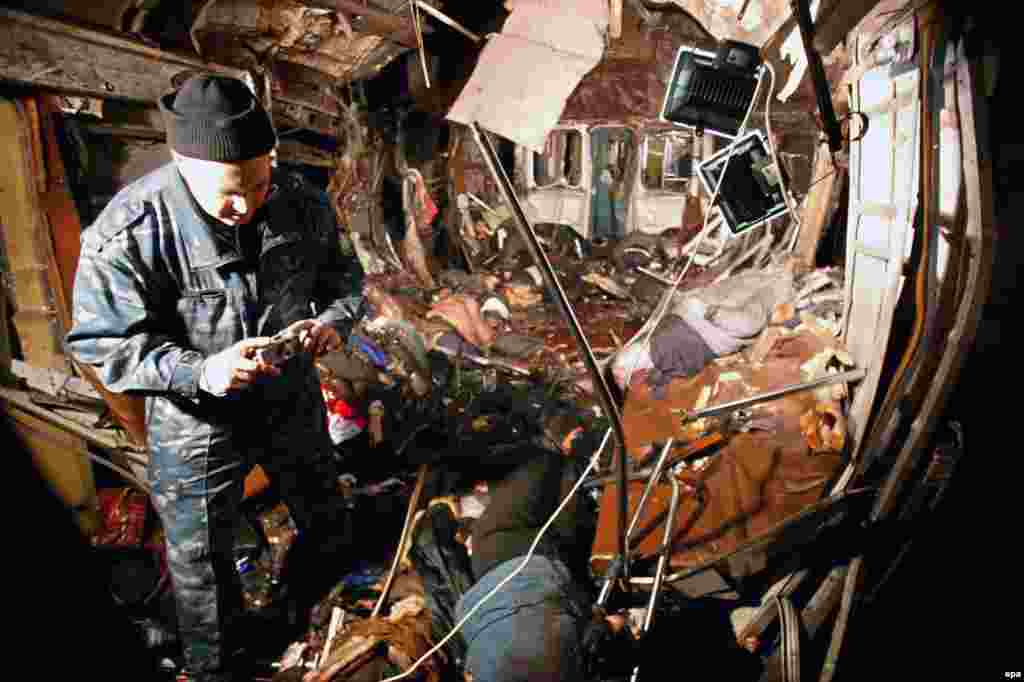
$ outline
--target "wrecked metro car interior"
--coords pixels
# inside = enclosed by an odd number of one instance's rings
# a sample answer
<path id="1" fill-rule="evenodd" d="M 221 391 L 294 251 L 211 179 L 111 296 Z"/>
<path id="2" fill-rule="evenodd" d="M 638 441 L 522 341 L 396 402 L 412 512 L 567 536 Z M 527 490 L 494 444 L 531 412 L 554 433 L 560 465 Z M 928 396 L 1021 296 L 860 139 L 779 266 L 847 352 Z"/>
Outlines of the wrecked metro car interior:
<path id="1" fill-rule="evenodd" d="M 888 521 L 924 518 L 939 503 L 965 446 L 962 426 L 943 412 L 977 330 L 994 260 L 992 175 L 982 130 L 995 69 L 970 10 L 952 2 L 801 0 L 514 0 L 466 3 L 431 0 L 227 0 L 86 2 L 49 0 L 0 6 L 0 131 L 7 172 L 0 179 L 0 392 L 8 425 L 89 551 L 103 559 L 102 591 L 140 655 L 132 680 L 656 680 L 683 632 L 692 629 L 724 654 L 702 663 L 725 679 L 842 679 L 855 604 L 879 593 L 907 548 L 868 553 L 865 538 Z"/>

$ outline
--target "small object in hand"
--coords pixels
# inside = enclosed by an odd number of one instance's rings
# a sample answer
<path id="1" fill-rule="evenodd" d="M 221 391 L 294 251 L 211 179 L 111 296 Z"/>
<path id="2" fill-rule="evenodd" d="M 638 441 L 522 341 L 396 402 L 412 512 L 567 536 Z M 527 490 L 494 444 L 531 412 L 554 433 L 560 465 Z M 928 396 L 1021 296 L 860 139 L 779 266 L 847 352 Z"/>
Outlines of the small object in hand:
<path id="1" fill-rule="evenodd" d="M 259 362 L 270 365 L 278 365 L 282 364 L 302 351 L 302 336 L 282 331 L 271 337 L 267 345 L 255 350 L 255 357 Z"/>

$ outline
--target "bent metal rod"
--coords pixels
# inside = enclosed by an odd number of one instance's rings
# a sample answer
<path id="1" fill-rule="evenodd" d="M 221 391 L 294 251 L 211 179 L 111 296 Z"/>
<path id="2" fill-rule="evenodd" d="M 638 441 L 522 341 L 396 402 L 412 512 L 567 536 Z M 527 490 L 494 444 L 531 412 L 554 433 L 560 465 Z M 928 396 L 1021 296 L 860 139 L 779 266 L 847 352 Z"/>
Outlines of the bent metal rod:
<path id="1" fill-rule="evenodd" d="M 501 165 L 496 152 L 482 127 L 475 120 L 470 126 L 486 164 L 506 202 L 513 212 L 516 224 L 535 264 L 540 270 L 547 288 L 557 302 L 580 349 L 583 359 L 594 384 L 601 407 L 610 421 L 618 448 L 619 511 L 618 522 L 618 540 L 620 556 L 627 559 L 624 564 L 628 576 L 628 563 L 626 533 L 626 517 L 628 512 L 627 469 L 624 432 L 619 410 L 573 309 L 546 254 L 540 244 L 516 194 L 513 186 Z"/>

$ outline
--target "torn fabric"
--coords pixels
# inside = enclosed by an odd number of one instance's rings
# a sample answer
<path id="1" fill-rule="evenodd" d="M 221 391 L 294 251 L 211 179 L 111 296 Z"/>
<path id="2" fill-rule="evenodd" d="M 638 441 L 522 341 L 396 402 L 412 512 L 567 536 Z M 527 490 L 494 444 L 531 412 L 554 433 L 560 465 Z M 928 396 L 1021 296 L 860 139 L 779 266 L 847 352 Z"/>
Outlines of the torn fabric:
<path id="1" fill-rule="evenodd" d="M 449 112 L 447 119 L 466 125 L 477 122 L 485 128 L 532 150 L 542 152 L 546 136 L 557 122 L 568 98 L 585 75 L 595 67 L 603 55 L 608 21 L 607 3 L 597 0 L 574 0 L 568 3 L 549 0 L 518 0 L 501 33 L 493 35 L 483 50 L 471 78 Z"/>

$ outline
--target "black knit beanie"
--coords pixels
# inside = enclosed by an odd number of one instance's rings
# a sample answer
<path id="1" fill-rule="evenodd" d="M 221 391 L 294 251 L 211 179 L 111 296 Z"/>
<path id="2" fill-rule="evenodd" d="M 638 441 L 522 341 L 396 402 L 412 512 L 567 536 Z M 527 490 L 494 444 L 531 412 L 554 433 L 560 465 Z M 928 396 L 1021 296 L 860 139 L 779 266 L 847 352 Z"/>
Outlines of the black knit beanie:
<path id="1" fill-rule="evenodd" d="M 205 74 L 191 77 L 177 90 L 161 97 L 158 104 L 166 122 L 168 143 L 174 151 L 186 157 L 219 162 L 236 162 L 248 160 L 269 153 L 276 145 L 277 137 L 267 112 L 243 81 L 228 77 Z"/>

